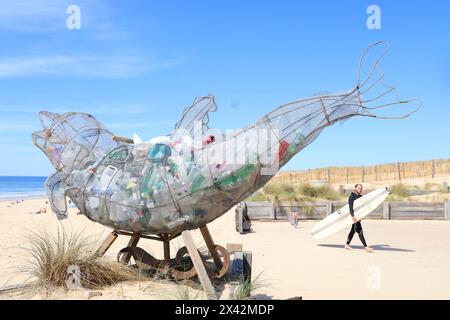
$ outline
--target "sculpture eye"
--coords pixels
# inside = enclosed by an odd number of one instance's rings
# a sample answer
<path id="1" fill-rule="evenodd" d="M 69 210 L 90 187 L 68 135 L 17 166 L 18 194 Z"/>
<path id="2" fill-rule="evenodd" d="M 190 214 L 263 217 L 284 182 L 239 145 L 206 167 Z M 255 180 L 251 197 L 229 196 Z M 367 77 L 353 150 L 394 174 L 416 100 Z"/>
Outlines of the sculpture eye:
<path id="1" fill-rule="evenodd" d="M 44 132 L 46 140 L 49 140 L 47 139 L 51 138 L 52 134 L 53 134 L 53 130 L 51 129 L 45 129 Z"/>

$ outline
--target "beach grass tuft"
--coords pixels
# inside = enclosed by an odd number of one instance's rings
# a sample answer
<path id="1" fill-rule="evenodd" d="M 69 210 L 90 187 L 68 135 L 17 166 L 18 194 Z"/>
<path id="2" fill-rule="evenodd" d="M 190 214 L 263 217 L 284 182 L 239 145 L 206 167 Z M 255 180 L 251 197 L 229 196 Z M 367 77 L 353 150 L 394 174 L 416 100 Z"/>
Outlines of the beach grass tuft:
<path id="1" fill-rule="evenodd" d="M 46 231 L 42 232 L 28 232 L 26 236 L 27 244 L 26 250 L 30 256 L 25 271 L 33 278 L 35 278 L 35 285 L 42 288 L 59 287 L 64 287 L 70 289 L 86 288 L 87 289 L 97 289 L 107 286 L 113 285 L 123 281 L 136 281 L 143 280 L 145 277 L 128 266 L 99 255 L 95 252 L 98 247 L 98 243 L 82 232 L 67 232 L 62 228 L 58 228 L 56 235 L 50 234 Z"/>
<path id="2" fill-rule="evenodd" d="M 388 200 L 389 201 L 399 201 L 403 200 L 408 199 L 409 194 L 408 193 L 407 186 L 401 183 L 398 183 L 390 187 L 391 194 L 389 195 Z"/>
<path id="3" fill-rule="evenodd" d="M 270 183 L 263 187 L 264 188 L 245 200 L 248 201 L 273 201 L 276 203 L 280 201 L 309 202 L 315 201 L 320 199 L 327 200 L 338 200 L 341 198 L 340 194 L 329 185 L 324 185 L 315 187 L 307 183 L 304 183 L 298 186 L 294 186 L 289 184 L 279 183 Z"/>
<path id="4" fill-rule="evenodd" d="M 262 278 L 262 273 L 260 273 L 252 280 L 248 279 L 240 278 L 236 287 L 234 291 L 234 298 L 237 300 L 241 300 L 248 299 L 255 291 L 260 290 L 266 288 L 270 286 L 268 281 Z"/>

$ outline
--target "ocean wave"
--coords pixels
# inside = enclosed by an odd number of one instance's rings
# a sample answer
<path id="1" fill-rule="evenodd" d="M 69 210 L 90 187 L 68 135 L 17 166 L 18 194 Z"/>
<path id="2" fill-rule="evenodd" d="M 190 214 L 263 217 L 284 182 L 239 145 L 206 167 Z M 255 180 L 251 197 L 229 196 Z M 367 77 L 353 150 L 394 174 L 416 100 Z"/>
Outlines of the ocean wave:
<path id="1" fill-rule="evenodd" d="M 24 192 L 1 192 L 0 195 L 0 200 L 4 200 L 15 199 L 13 200 L 19 199 L 34 198 L 41 197 L 45 197 L 47 192 L 43 191 L 26 191 Z"/>

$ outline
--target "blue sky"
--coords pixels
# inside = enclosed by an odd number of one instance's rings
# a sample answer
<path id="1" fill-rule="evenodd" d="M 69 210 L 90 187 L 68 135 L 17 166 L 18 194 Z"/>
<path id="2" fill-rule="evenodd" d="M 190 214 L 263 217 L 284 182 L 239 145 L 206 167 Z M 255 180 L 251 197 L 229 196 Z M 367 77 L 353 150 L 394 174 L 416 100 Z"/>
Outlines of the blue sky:
<path id="1" fill-rule="evenodd" d="M 256 0 L 202 1 L 198 0 L 180 1 L 21 0 L 13 1 L 0 0 L 0 151 L 0 175 L 46 175 L 53 171 L 47 159 L 31 142 L 31 132 L 41 129 L 36 113 L 42 109 L 56 112 L 73 111 L 89 112 L 118 135 L 130 136 L 135 132 L 145 139 L 170 132 L 184 109 L 197 96 L 215 94 L 218 111 L 210 116 L 210 125 L 223 130 L 240 127 L 249 124 L 281 104 L 320 92 L 332 92 L 350 89 L 355 85 L 359 55 L 364 48 L 375 41 L 384 40 L 391 44 L 391 50 L 382 63 L 387 83 L 394 84 L 403 98 L 420 98 L 423 103 L 422 110 L 403 121 L 384 121 L 365 118 L 354 118 L 344 123 L 326 129 L 317 140 L 293 159 L 285 169 L 302 169 L 337 165 L 367 165 L 379 163 L 449 157 L 450 86 L 450 5 L 448 1 L 364 1 L 360 0 L 328 1 L 268 1 Z M 377 4 L 381 10 L 381 30 L 369 30 L 366 26 L 367 6 Z M 66 29 L 68 4 L 78 5 L 81 10 L 81 30 Z"/>

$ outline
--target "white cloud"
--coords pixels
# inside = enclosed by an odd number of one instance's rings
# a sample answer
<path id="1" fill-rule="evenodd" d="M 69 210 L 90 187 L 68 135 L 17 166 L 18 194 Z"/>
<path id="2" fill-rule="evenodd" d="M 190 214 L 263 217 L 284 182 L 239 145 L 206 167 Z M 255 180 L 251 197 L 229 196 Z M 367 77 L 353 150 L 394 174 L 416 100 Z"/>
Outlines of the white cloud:
<path id="1" fill-rule="evenodd" d="M 136 49 L 135 43 L 130 41 L 130 34 L 125 26 L 117 26 L 117 17 L 120 13 L 116 8 L 112 7 L 110 2 L 101 0 L 0 0 L 0 32 L 6 31 L 6 35 L 12 31 L 25 33 L 36 33 L 43 38 L 37 43 L 33 44 L 33 49 L 25 51 L 20 47 L 27 43 L 22 43 L 18 48 L 12 47 L 8 50 L 9 54 L 0 56 L 0 78 L 55 75 L 80 76 L 90 76 L 102 78 L 114 78 L 131 77 L 178 64 L 180 61 L 156 61 L 153 56 L 147 49 L 143 50 Z M 65 10 L 71 4 L 79 5 L 81 12 L 81 30 L 89 30 L 84 32 L 66 30 L 66 21 L 69 16 Z M 55 45 L 61 43 L 61 38 L 70 35 L 81 36 L 85 45 L 82 52 L 78 50 L 68 51 L 71 45 L 63 42 L 63 46 Z M 128 48 L 127 52 L 114 50 L 118 45 Z M 14 50 L 20 50 L 20 55 L 13 55 Z M 34 38 L 28 38 L 32 43 Z"/>
<path id="2" fill-rule="evenodd" d="M 0 17 L 3 18 L 45 17 L 49 17 L 57 15 L 58 12 L 61 12 L 61 8 L 67 8 L 67 2 L 59 0 L 15 0 L 13 1 L 0 1 Z"/>
<path id="3" fill-rule="evenodd" d="M 90 26 L 94 29 L 108 29 L 111 24 L 111 20 L 108 2 L 101 0 L 0 0 L 0 29 L 27 32 L 36 32 L 60 30 L 66 28 L 66 22 L 69 16 L 67 9 L 69 5 L 76 5 L 80 7 L 82 20 L 82 27 Z"/>
<path id="4" fill-rule="evenodd" d="M 113 56 L 102 56 L 100 55 L 80 56 L 56 55 L 54 56 L 35 56 L 29 57 L 0 59 L 0 78 L 13 77 L 46 76 L 46 75 L 89 76 L 103 78 L 113 78 L 130 77 L 135 76 L 175 65 L 177 63 L 171 62 L 165 62 L 159 63 L 155 62 L 150 58 L 145 58 L 138 56 L 119 55 Z"/>
<path id="5" fill-rule="evenodd" d="M 5 0 L 0 2 L 0 29 L 24 31 L 45 31 L 65 28 L 65 21 L 67 18 L 66 10 L 68 3 L 67 1 L 53 0 L 17 0 L 9 1 Z"/>

